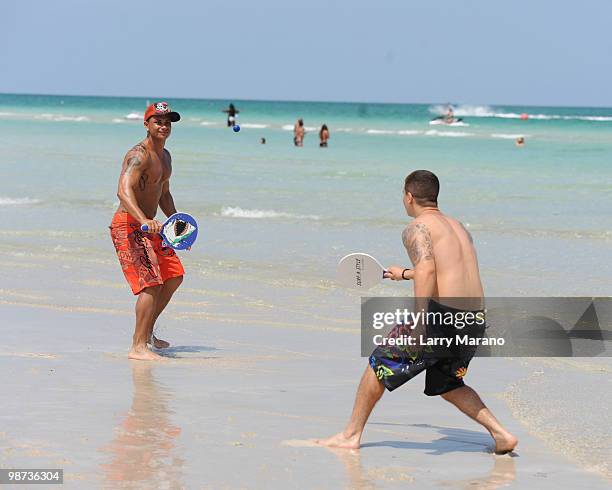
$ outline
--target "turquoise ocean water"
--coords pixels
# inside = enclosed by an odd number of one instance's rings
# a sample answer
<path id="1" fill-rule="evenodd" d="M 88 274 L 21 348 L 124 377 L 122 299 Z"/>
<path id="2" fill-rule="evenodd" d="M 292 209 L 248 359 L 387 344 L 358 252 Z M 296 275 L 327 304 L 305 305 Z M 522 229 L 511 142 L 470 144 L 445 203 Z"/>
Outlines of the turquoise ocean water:
<path id="1" fill-rule="evenodd" d="M 174 170 L 171 186 L 178 208 L 196 216 L 201 225 L 201 240 L 189 254 L 184 254 L 192 296 L 184 301 L 206 311 L 227 307 L 264 312 L 290 303 L 297 315 L 326 308 L 332 318 L 336 303 L 353 304 L 354 297 L 333 284 L 335 266 L 339 258 L 352 251 L 368 251 L 386 264 L 409 263 L 399 237 L 408 220 L 402 205 L 403 178 L 414 169 L 431 169 L 441 178 L 441 210 L 459 218 L 473 231 L 487 293 L 495 295 L 610 295 L 612 228 L 612 109 L 543 107 L 455 106 L 455 112 L 466 124 L 452 127 L 428 124 L 430 119 L 444 110 L 444 105 L 235 101 L 242 130 L 237 134 L 226 128 L 223 110 L 230 100 L 168 100 L 183 116 L 166 145 L 173 154 Z M 144 136 L 141 118 L 147 98 L 121 98 L 0 95 L 0 215 L 3 225 L 0 231 L 4 294 L 30 300 L 111 308 L 106 290 L 125 288 L 107 231 L 115 206 L 117 181 L 124 153 Z M 293 148 L 291 128 L 298 117 L 303 117 L 307 132 L 304 148 Z M 330 126 L 331 138 L 328 149 L 318 148 L 318 129 L 323 122 Z M 410 291 L 410 285 L 384 285 L 372 293 L 387 294 Z M 514 141 L 518 135 L 526 136 L 525 148 L 515 148 Z M 127 290 L 121 292 L 126 304 L 132 301 Z M 521 120 L 520 113 L 529 113 L 529 120 Z"/>

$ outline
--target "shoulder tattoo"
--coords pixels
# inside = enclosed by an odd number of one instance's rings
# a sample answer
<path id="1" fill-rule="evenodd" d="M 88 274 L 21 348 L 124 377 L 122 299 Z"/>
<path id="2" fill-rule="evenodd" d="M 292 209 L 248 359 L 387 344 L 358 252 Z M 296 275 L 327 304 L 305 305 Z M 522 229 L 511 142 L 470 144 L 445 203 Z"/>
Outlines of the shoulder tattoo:
<path id="1" fill-rule="evenodd" d="M 403 243 L 414 266 L 418 265 L 421 261 L 428 260 L 433 260 L 433 243 L 428 229 L 426 225 L 422 223 L 418 223 L 408 225 L 402 234 Z"/>
<path id="2" fill-rule="evenodd" d="M 126 157 L 126 161 L 124 167 L 123 173 L 128 175 L 135 169 L 141 167 L 145 160 L 146 156 L 146 151 L 144 147 L 140 144 L 131 149 Z"/>

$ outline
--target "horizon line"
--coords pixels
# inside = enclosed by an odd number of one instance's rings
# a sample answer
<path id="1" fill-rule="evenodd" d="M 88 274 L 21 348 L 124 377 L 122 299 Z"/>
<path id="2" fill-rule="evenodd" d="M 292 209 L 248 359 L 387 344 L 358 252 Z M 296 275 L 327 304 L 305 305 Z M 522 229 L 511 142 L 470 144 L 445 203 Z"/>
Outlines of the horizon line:
<path id="1" fill-rule="evenodd" d="M 250 98 L 210 97 L 206 98 L 169 96 L 167 99 L 183 100 L 220 101 L 263 102 L 302 103 L 329 104 L 366 104 L 389 105 L 445 105 L 458 106 L 462 105 L 483 106 L 503 106 L 526 107 L 553 108 L 577 108 L 612 109 L 610 106 L 576 105 L 547 105 L 494 103 L 450 102 L 439 102 L 434 101 L 422 102 L 396 102 L 366 101 L 345 101 L 323 100 L 306 100 L 282 99 Z M 144 95 L 122 95 L 74 94 L 47 93 L 21 92 L 23 93 L 11 92 L 0 92 L 0 96 L 6 95 L 11 96 L 39 96 L 62 97 L 89 97 L 106 98 L 129 99 L 150 99 L 154 100 L 160 98 Z"/>

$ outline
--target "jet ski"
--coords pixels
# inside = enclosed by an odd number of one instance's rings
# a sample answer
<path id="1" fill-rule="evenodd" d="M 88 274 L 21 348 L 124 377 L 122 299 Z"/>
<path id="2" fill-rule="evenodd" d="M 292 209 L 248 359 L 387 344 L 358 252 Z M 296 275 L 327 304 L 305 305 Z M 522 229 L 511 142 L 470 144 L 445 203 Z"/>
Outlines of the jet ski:
<path id="1" fill-rule="evenodd" d="M 464 122 L 462 118 L 453 118 L 452 122 L 447 121 L 445 116 L 438 116 L 429 121 L 430 126 L 431 125 L 435 125 L 458 126 L 468 126 L 468 124 Z"/>

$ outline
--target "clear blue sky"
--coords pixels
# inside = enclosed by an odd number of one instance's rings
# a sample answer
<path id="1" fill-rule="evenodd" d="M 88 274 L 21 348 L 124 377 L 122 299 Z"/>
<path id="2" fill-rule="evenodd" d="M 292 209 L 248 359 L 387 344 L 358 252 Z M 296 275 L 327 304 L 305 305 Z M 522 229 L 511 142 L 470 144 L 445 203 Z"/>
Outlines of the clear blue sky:
<path id="1" fill-rule="evenodd" d="M 408 102 L 455 102 L 459 103 L 603 106 L 612 107 L 612 1 L 492 0 L 310 0 L 298 3 L 287 0 L 166 0 L 2 0 L 2 28 L 0 32 L 0 93 L 30 93 L 252 99 Z"/>

